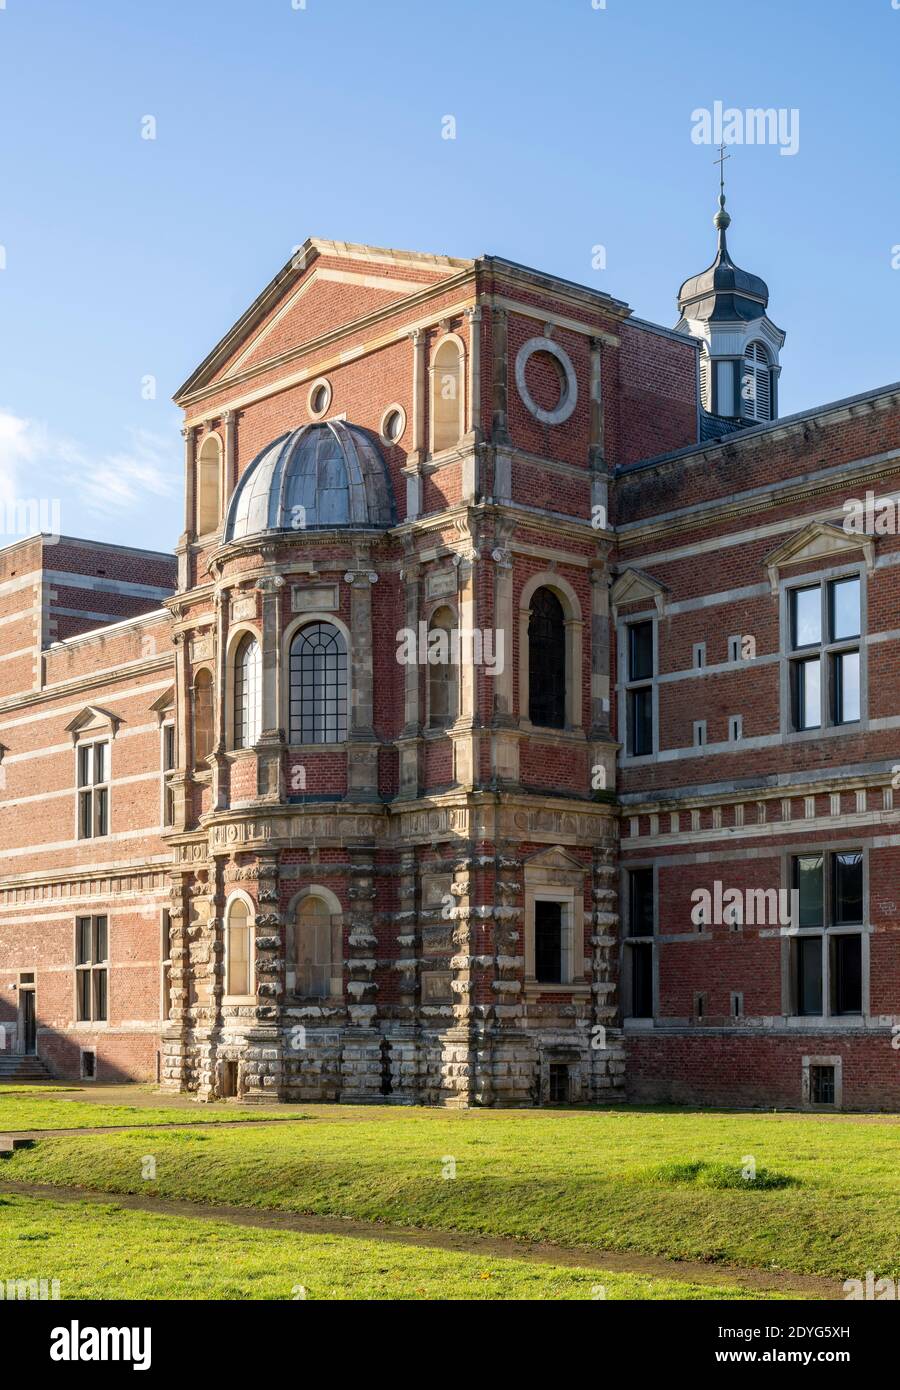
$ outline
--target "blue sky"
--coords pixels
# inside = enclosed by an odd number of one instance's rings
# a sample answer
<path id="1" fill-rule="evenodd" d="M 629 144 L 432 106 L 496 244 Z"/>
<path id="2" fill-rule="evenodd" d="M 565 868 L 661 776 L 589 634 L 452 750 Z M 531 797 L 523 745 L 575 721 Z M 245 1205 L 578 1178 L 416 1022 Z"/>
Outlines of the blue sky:
<path id="1" fill-rule="evenodd" d="M 65 533 L 170 549 L 182 525 L 181 440 L 171 394 L 307 235 L 464 255 L 492 252 L 599 287 L 629 302 L 637 315 L 673 325 L 678 285 L 713 259 L 716 185 L 715 150 L 692 141 L 692 111 L 715 105 L 798 109 L 799 152 L 785 157 L 777 147 L 737 145 L 727 165 L 734 258 L 769 281 L 771 316 L 786 331 L 780 405 L 786 413 L 900 379 L 898 344 L 900 207 L 897 75 L 900 45 L 900 0 L 754 0 L 605 0 L 476 0 L 221 0 L 0 0 L 0 356 L 0 497 L 59 497 Z M 456 117 L 457 139 L 442 140 L 442 118 Z M 155 141 L 140 138 L 147 114 L 158 123 Z M 591 266 L 596 244 L 606 247 L 606 270 Z M 147 376 L 156 377 L 156 399 L 143 399 Z"/>

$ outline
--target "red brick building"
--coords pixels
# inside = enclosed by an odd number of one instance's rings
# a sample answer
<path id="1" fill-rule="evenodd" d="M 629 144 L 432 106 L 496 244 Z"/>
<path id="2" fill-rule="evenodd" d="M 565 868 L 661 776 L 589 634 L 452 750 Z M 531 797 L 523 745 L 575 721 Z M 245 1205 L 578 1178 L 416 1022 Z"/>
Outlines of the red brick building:
<path id="1" fill-rule="evenodd" d="M 57 1075 L 152 1078 L 199 1095 L 502 1105 L 645 1098 L 861 1108 L 897 1105 L 893 1022 L 900 1019 L 893 827 L 896 533 L 858 534 L 844 525 L 846 500 L 896 491 L 900 387 L 776 420 L 781 332 L 768 317 L 767 286 L 731 261 L 722 204 L 715 264 L 683 285 L 675 331 L 644 322 L 610 296 L 495 257 L 462 260 L 313 240 L 302 247 L 176 395 L 185 415 L 185 519 L 176 559 L 60 538 L 25 540 L 0 552 L 0 1020 L 8 1068 L 33 1051 Z"/>

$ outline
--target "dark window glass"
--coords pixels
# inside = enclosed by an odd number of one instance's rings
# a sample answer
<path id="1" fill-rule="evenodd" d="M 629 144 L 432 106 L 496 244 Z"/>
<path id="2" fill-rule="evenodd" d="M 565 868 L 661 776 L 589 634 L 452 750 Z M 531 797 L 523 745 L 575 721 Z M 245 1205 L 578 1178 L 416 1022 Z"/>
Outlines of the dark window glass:
<path id="1" fill-rule="evenodd" d="M 795 729 L 800 730 L 819 728 L 821 724 L 821 659 L 817 657 L 792 663 L 792 673 L 793 721 Z"/>
<path id="2" fill-rule="evenodd" d="M 821 590 L 818 586 L 792 590 L 790 596 L 791 622 L 791 636 L 793 649 L 820 644 L 822 640 L 821 623 Z"/>
<path id="3" fill-rule="evenodd" d="M 529 719 L 535 726 L 561 728 L 565 727 L 566 679 L 565 619 L 561 602 L 550 589 L 544 587 L 537 590 L 532 599 L 529 623 Z"/>
<path id="4" fill-rule="evenodd" d="M 91 1017 L 91 973 L 88 969 L 78 973 L 77 981 L 78 987 L 78 1015 L 79 1021 L 88 1021 Z"/>
<path id="5" fill-rule="evenodd" d="M 347 739 L 348 723 L 348 664 L 346 643 L 340 630 L 331 623 L 313 623 L 301 629 L 292 640 L 290 652 L 290 741 L 296 743 L 323 744 L 341 742 Z"/>
<path id="6" fill-rule="evenodd" d="M 174 769 L 175 765 L 175 729 L 173 725 L 165 725 L 163 733 L 163 767 L 165 771 L 170 771 Z"/>
<path id="7" fill-rule="evenodd" d="M 822 937 L 800 937 L 796 939 L 797 1005 L 797 1014 L 818 1016 L 822 1014 Z"/>
<path id="8" fill-rule="evenodd" d="M 860 1014 L 862 1010 L 862 937 L 857 935 L 837 935 L 832 937 L 832 967 L 833 1013 L 838 1014 Z"/>
<path id="9" fill-rule="evenodd" d="M 237 749 L 250 747 L 256 743 L 260 735 L 261 690 L 260 651 L 258 643 L 252 635 L 246 634 L 241 640 L 235 657 L 234 676 L 234 745 Z"/>
<path id="10" fill-rule="evenodd" d="M 635 945 L 629 947 L 631 963 L 631 1018 L 653 1018 L 653 947 L 649 944 Z"/>
<path id="11" fill-rule="evenodd" d="M 829 605 L 831 641 L 839 641 L 855 637 L 860 635 L 861 625 L 860 583 L 858 576 L 832 582 L 829 587 Z"/>
<path id="12" fill-rule="evenodd" d="M 835 1101 L 835 1068 L 831 1066 L 812 1066 L 811 1071 L 811 1100 L 814 1105 L 833 1105 Z"/>
<path id="13" fill-rule="evenodd" d="M 863 865 L 861 852 L 852 851 L 835 854 L 832 859 L 833 885 L 833 907 L 832 920 L 835 925 L 852 924 L 861 924 L 863 920 Z"/>
<path id="14" fill-rule="evenodd" d="M 551 1104 L 565 1104 L 568 1100 L 568 1066 L 564 1064 L 551 1064 L 549 1066 L 549 1100 Z"/>
<path id="15" fill-rule="evenodd" d="M 629 691 L 629 720 L 630 750 L 633 756 L 650 755 L 653 751 L 653 724 L 652 691 L 650 687 Z"/>
<path id="16" fill-rule="evenodd" d="M 95 1005 L 94 1020 L 107 1020 L 107 973 L 105 969 L 93 971 L 95 987 Z"/>
<path id="17" fill-rule="evenodd" d="M 535 904 L 535 973 L 537 981 L 548 983 L 561 983 L 563 975 L 562 964 L 562 907 L 561 903 L 537 900 Z"/>
<path id="18" fill-rule="evenodd" d="M 823 860 L 821 855 L 796 857 L 793 862 L 793 886 L 798 892 L 799 919 L 796 925 L 803 928 L 824 926 Z"/>
<path id="19" fill-rule="evenodd" d="M 837 724 L 855 722 L 860 719 L 860 655 L 858 651 L 838 653 L 832 657 L 833 720 Z"/>
<path id="20" fill-rule="evenodd" d="M 629 871 L 629 936 L 652 936 L 654 932 L 654 876 L 652 868 L 642 868 Z"/>
<path id="21" fill-rule="evenodd" d="M 76 930 L 76 964 L 85 964 L 91 961 L 91 917 L 82 917 L 77 919 Z"/>
<path id="22" fill-rule="evenodd" d="M 95 949 L 94 958 L 95 962 L 102 962 L 106 961 L 108 952 L 107 937 L 107 918 L 103 916 L 95 919 Z"/>
<path id="23" fill-rule="evenodd" d="M 652 678 L 654 672 L 653 649 L 653 622 L 642 622 L 629 626 L 629 680 L 633 681 Z"/>

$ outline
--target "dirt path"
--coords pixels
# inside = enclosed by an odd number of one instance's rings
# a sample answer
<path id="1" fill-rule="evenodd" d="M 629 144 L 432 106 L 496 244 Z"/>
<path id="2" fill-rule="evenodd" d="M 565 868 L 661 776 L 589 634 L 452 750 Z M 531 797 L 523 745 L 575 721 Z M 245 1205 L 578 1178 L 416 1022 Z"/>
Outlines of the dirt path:
<path id="1" fill-rule="evenodd" d="M 170 1122 L 162 1120 L 145 1124 L 118 1124 L 99 1126 L 83 1126 L 68 1128 L 49 1128 L 26 1130 L 5 1130 L 0 1133 L 0 1139 L 22 1139 L 36 1141 L 58 1137 L 76 1137 L 82 1135 L 100 1135 L 126 1132 L 138 1135 L 164 1130 L 181 1129 L 195 1129 L 201 1132 L 232 1127 L 254 1127 L 298 1122 L 305 1117 L 295 1115 L 254 1119 L 205 1121 L 201 1119 Z"/>
<path id="2" fill-rule="evenodd" d="M 841 1300 L 842 1284 L 837 1279 L 686 1260 L 681 1261 L 626 1251 L 595 1251 L 455 1232 L 391 1226 L 345 1218 L 256 1210 L 251 1208 L 207 1204 L 150 1196 L 89 1191 L 81 1188 L 0 1180 L 0 1192 L 61 1201 L 110 1203 L 127 1210 L 232 1223 L 236 1225 L 314 1235 L 335 1235 L 527 1261 L 720 1286 L 732 1284 L 753 1291 L 805 1299 Z"/>

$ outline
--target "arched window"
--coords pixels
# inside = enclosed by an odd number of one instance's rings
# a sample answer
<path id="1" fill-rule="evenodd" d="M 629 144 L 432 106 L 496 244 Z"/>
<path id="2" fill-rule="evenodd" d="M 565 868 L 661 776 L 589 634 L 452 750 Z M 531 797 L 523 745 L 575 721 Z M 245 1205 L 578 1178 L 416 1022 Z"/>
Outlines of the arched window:
<path id="1" fill-rule="evenodd" d="M 565 725 L 566 705 L 566 643 L 564 610 L 556 594 L 546 586 L 535 591 L 531 601 L 528 631 L 529 643 L 529 718 L 533 725 L 562 729 Z"/>
<path id="2" fill-rule="evenodd" d="M 341 917 L 323 897 L 311 892 L 299 901 L 288 932 L 287 955 L 287 980 L 289 992 L 306 998 L 333 998 L 341 995 L 342 981 L 342 940 Z"/>
<path id="3" fill-rule="evenodd" d="M 431 377 L 431 452 L 438 452 L 456 445 L 462 434 L 462 388 L 463 384 L 462 355 L 459 343 L 454 338 L 448 338 L 439 347 L 433 358 Z"/>
<path id="4" fill-rule="evenodd" d="M 290 709 L 289 713 L 290 743 L 334 743 L 346 740 L 348 719 L 347 674 L 347 647 L 343 634 L 335 625 L 325 622 L 314 622 L 300 629 L 292 640 L 290 648 Z"/>
<path id="5" fill-rule="evenodd" d="M 196 673 L 193 689 L 193 742 L 195 767 L 203 764 L 212 752 L 214 741 L 214 725 L 212 676 L 209 670 L 202 668 Z"/>
<path id="6" fill-rule="evenodd" d="M 243 898 L 233 898 L 228 905 L 226 916 L 226 994 L 233 997 L 248 996 L 252 990 L 252 960 L 250 910 Z"/>
<path id="7" fill-rule="evenodd" d="M 222 455 L 221 443 L 217 435 L 209 434 L 201 446 L 197 468 L 196 523 L 197 533 L 202 535 L 217 529 L 221 518 L 221 489 Z"/>
<path id="8" fill-rule="evenodd" d="M 772 380 L 770 359 L 766 349 L 760 342 L 753 342 L 747 346 L 743 362 L 741 392 L 741 414 L 745 418 L 757 421 L 769 421 L 772 417 Z"/>
<path id="9" fill-rule="evenodd" d="M 234 747 L 239 748 L 249 748 L 256 744 L 261 732 L 261 652 L 257 639 L 247 632 L 241 639 L 235 655 L 234 668 Z"/>
<path id="10" fill-rule="evenodd" d="M 451 609 L 445 606 L 438 609 L 432 616 L 429 627 L 428 655 L 429 659 L 428 712 L 428 723 L 430 727 L 446 727 L 454 722 L 458 713 L 458 664 L 453 660 L 452 636 L 455 626 L 454 615 Z M 438 633 L 438 638 L 431 640 L 430 633 Z"/>

